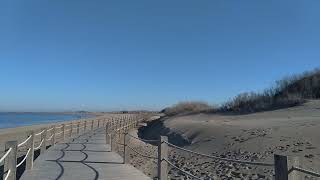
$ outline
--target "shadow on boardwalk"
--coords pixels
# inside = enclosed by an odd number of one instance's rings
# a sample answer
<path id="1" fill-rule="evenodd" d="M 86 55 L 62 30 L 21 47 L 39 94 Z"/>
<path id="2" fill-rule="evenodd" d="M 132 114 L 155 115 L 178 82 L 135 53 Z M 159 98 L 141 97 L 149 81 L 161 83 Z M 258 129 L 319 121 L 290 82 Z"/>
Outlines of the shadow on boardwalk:
<path id="1" fill-rule="evenodd" d="M 88 143 L 89 141 L 89 139 L 81 139 L 86 142 L 84 143 L 71 143 L 74 144 L 79 144 L 83 146 L 83 148 L 79 150 L 67 150 L 70 146 L 70 144 L 69 143 L 65 143 L 66 146 L 60 150 L 62 153 L 62 155 L 58 158 L 55 160 L 46 160 L 48 161 L 52 161 L 56 162 L 59 166 L 61 171 L 60 172 L 56 179 L 57 180 L 61 179 L 64 174 L 65 170 L 65 169 L 62 163 L 65 162 L 81 163 L 82 164 L 86 166 L 90 169 L 95 173 L 95 178 L 94 176 L 93 180 L 97 180 L 99 177 L 99 173 L 96 169 L 86 163 L 98 163 L 96 162 L 86 162 L 84 161 L 88 159 L 88 154 L 85 152 L 83 151 L 87 148 L 86 147 L 85 143 Z M 64 158 L 66 154 L 65 151 L 72 151 L 77 152 L 77 151 L 82 153 L 85 155 L 84 159 L 83 159 L 79 161 L 66 161 L 60 160 Z M 78 137 L 79 139 L 81 136 L 85 136 L 87 134 L 84 134 Z M 92 136 L 87 136 L 90 138 L 92 138 Z M 76 140 L 74 139 L 73 139 L 72 142 Z M 95 134 L 96 133 L 92 134 L 95 135 Z M 97 152 L 96 150 L 95 152 Z"/>
<path id="2" fill-rule="evenodd" d="M 64 179 L 87 180 L 107 179 L 150 180 L 152 180 L 129 164 L 123 164 L 123 160 L 121 156 L 114 152 L 110 152 L 110 145 L 106 144 L 105 135 L 105 130 L 102 128 L 94 132 L 89 132 L 64 142 L 56 144 L 55 146 L 50 148 L 47 152 L 40 156 L 35 162 L 33 170 L 26 171 L 21 177 L 21 180 L 41 180 L 52 179 L 59 180 Z"/>

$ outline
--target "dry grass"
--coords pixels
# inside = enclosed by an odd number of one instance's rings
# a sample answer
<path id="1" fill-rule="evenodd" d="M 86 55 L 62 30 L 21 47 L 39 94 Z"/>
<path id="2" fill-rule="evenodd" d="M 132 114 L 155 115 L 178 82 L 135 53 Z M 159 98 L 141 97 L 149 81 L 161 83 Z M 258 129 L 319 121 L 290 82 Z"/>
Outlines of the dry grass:
<path id="1" fill-rule="evenodd" d="M 213 109 L 213 107 L 209 105 L 205 102 L 198 101 L 195 101 L 191 102 L 181 102 L 171 107 L 167 108 L 161 111 L 164 113 L 169 116 L 174 115 L 186 113 L 194 113 L 205 112 Z"/>
<path id="2" fill-rule="evenodd" d="M 209 106 L 207 103 L 199 101 L 191 102 L 181 102 L 171 107 L 165 109 L 161 111 L 167 115 L 172 115 L 189 113 L 208 112 L 217 112 L 215 111 L 224 112 L 249 113 L 261 111 L 271 110 L 290 107 L 299 105 L 303 103 L 308 99 L 320 99 L 320 69 L 316 69 L 314 70 L 305 72 L 299 75 L 294 75 L 286 77 L 276 82 L 274 86 L 268 89 L 261 93 L 250 92 L 244 93 L 239 94 L 229 101 L 225 103 L 218 108 L 214 108 L 213 106 Z"/>
<path id="3" fill-rule="evenodd" d="M 246 113 L 276 109 L 290 107 L 298 105 L 304 103 L 306 99 L 320 99 L 320 72 L 319 68 L 314 70 L 305 72 L 300 75 L 294 75 L 286 77 L 281 80 L 277 81 L 275 86 L 266 90 L 262 93 L 253 93 L 255 92 L 247 93 L 243 93 L 238 95 L 234 98 L 223 105 L 220 109 L 220 111 L 230 111 L 235 112 Z"/>

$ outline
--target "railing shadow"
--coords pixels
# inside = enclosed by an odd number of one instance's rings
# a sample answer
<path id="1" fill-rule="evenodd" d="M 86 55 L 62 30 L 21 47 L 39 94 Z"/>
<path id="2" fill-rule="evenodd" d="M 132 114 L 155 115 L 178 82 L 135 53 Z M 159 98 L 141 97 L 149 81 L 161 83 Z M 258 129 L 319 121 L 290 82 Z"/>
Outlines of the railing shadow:
<path id="1" fill-rule="evenodd" d="M 61 149 L 55 151 L 61 151 L 62 153 L 62 155 L 58 158 L 55 160 L 46 160 L 56 162 L 59 166 L 61 170 L 59 174 L 55 179 L 57 180 L 61 179 L 65 171 L 62 163 L 65 162 L 81 163 L 82 164 L 86 166 L 94 172 L 94 176 L 93 180 L 97 180 L 99 177 L 99 172 L 93 167 L 88 164 L 89 163 L 100 163 L 102 162 L 86 161 L 88 158 L 89 157 L 87 153 L 85 152 L 111 152 L 109 151 L 100 151 L 88 150 L 84 150 L 87 148 L 86 144 L 90 144 L 89 141 L 93 136 L 97 134 L 98 133 L 93 133 L 93 134 L 88 136 L 87 138 L 81 139 L 82 136 L 87 135 L 89 135 L 86 133 L 82 135 L 77 137 L 78 138 L 73 138 L 71 143 L 64 143 L 68 145 L 67 146 Z M 65 156 L 66 153 L 64 153 L 69 151 L 73 152 L 77 151 L 82 153 L 86 156 L 81 160 L 77 161 L 72 161 L 62 160 Z M 67 150 L 68 147 L 70 147 L 70 144 L 80 144 L 83 146 L 82 149 L 78 150 Z M 79 140 L 82 141 L 86 141 L 84 142 L 74 142 Z M 113 163 L 111 162 L 103 162 L 106 163 Z M 100 143 L 96 143 L 97 144 L 102 144 Z M 96 144 L 94 143 L 92 143 L 92 144 Z"/>
<path id="2" fill-rule="evenodd" d="M 60 179 L 63 175 L 64 173 L 64 169 L 63 165 L 58 161 L 63 158 L 65 155 L 64 149 L 66 149 L 70 146 L 67 142 L 66 144 L 67 146 L 59 151 L 63 152 L 62 153 L 62 155 L 55 161 L 59 166 L 61 170 L 57 178 L 56 179 L 56 180 Z"/>
<path id="3" fill-rule="evenodd" d="M 90 131 L 80 135 L 76 137 L 70 138 L 71 142 L 69 143 L 61 143 L 66 145 L 67 146 L 61 149 L 53 150 L 54 151 L 61 151 L 62 153 L 60 157 L 55 160 L 46 160 L 49 161 L 53 161 L 57 163 L 60 168 L 60 172 L 56 179 L 57 180 L 61 179 L 65 171 L 65 167 L 64 169 L 62 162 L 75 162 L 82 163 L 93 171 L 94 171 L 95 175 L 94 180 L 98 179 L 99 175 L 99 173 L 96 169 L 86 163 L 95 163 L 116 164 L 122 164 L 122 162 L 104 162 L 86 161 L 89 155 L 85 152 L 112 152 L 109 150 L 105 151 L 91 150 L 84 150 L 87 148 L 86 144 L 106 144 L 104 143 L 90 143 L 88 139 L 93 140 L 106 140 L 100 137 L 92 138 L 93 136 L 97 136 L 104 135 L 104 130 L 105 129 L 101 128 L 94 132 Z M 65 157 L 66 151 L 78 151 L 82 152 L 85 156 L 85 158 L 79 161 L 66 161 L 60 160 Z M 24 172 L 25 172 L 26 166 L 26 162 L 23 162 L 17 169 L 16 175 L 16 179 L 20 179 Z M 67 150 L 70 145 L 71 144 L 80 144 L 84 147 L 80 150 Z M 3 180 L 3 176 L 4 172 L 4 166 L 2 163 L 0 166 L 0 180 Z M 35 150 L 34 153 L 34 161 L 38 158 L 40 154 L 40 150 Z M 24 155 L 22 156 L 17 158 L 17 162 L 19 162 L 26 156 Z M 49 149 L 52 145 L 48 145 L 45 149 Z M 80 142 L 82 141 L 86 141 L 84 142 Z"/>
<path id="4" fill-rule="evenodd" d="M 82 151 L 86 148 L 86 145 L 82 144 L 83 145 L 83 149 L 79 151 L 82 152 L 85 156 L 85 158 L 80 162 L 85 165 L 91 169 L 95 172 L 95 176 L 94 180 L 97 180 L 99 177 L 99 173 L 96 169 L 89 165 L 84 162 L 88 157 L 88 154 Z"/>

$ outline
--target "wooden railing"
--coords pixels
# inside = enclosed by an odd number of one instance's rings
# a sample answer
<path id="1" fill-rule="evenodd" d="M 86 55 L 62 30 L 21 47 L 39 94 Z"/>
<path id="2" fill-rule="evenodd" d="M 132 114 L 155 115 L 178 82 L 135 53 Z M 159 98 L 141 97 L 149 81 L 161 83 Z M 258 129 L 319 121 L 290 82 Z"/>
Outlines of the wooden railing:
<path id="1" fill-rule="evenodd" d="M 26 170 L 30 170 L 33 168 L 34 156 L 34 151 L 40 150 L 40 155 L 46 151 L 48 145 L 54 146 L 57 142 L 57 139 L 64 141 L 66 136 L 70 138 L 75 134 L 79 135 L 88 131 L 94 130 L 96 128 L 105 127 L 105 124 L 112 122 L 114 124 L 120 124 L 115 122 L 117 121 L 127 119 L 129 119 L 130 115 L 121 115 L 121 117 L 105 117 L 101 119 L 86 120 L 77 122 L 66 123 L 59 125 L 55 125 L 47 128 L 43 128 L 41 131 L 36 133 L 33 131 L 28 132 L 28 136 L 23 142 L 19 143 L 19 145 L 17 141 L 7 141 L 5 144 L 5 151 L 4 155 L 0 159 L 0 165 L 4 160 L 4 167 L 3 180 L 15 180 L 16 176 L 17 168 L 24 164 L 25 164 Z M 19 148 L 23 147 L 23 146 L 27 148 L 27 152 L 19 163 L 17 163 L 17 153 Z M 40 136 L 40 142 L 38 146 L 35 146 L 35 137 Z"/>
<path id="2" fill-rule="evenodd" d="M 275 154 L 273 163 L 258 162 L 238 160 L 219 157 L 201 153 L 189 150 L 175 145 L 169 142 L 167 136 L 162 136 L 157 140 L 148 140 L 133 136 L 128 134 L 128 130 L 135 127 L 141 121 L 143 121 L 143 119 L 135 121 L 129 123 L 121 127 L 116 127 L 112 124 L 107 124 L 106 129 L 106 135 L 110 137 L 107 143 L 111 145 L 111 150 L 114 151 L 113 144 L 117 144 L 118 146 L 122 146 L 123 155 L 124 163 L 128 163 L 130 157 L 128 153 L 127 149 L 129 149 L 139 156 L 143 157 L 148 159 L 157 160 L 157 172 L 159 180 L 168 180 L 168 170 L 169 166 L 174 169 L 176 169 L 182 173 L 190 177 L 191 179 L 204 180 L 204 179 L 196 176 L 177 166 L 169 160 L 168 156 L 169 154 L 169 147 L 193 154 L 211 159 L 229 162 L 259 166 L 271 167 L 274 168 L 274 180 L 288 180 L 289 178 L 294 180 L 303 179 L 298 174 L 293 172 L 300 172 L 316 177 L 320 177 L 320 173 L 305 169 L 300 167 L 293 163 L 290 168 L 288 165 L 288 156 L 279 155 Z M 145 143 L 150 143 L 157 146 L 157 156 L 147 155 L 144 152 L 140 152 L 129 145 L 128 144 L 128 137 L 136 139 L 141 141 Z M 114 136 L 119 136 L 119 138 L 111 138 Z"/>

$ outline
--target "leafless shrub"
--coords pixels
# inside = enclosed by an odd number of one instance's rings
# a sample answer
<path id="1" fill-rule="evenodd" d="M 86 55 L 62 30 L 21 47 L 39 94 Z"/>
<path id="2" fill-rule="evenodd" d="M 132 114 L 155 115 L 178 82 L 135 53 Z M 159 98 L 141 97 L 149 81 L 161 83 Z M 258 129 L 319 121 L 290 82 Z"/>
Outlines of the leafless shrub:
<path id="1" fill-rule="evenodd" d="M 213 109 L 213 107 L 204 102 L 197 101 L 199 102 L 193 101 L 195 102 L 181 102 L 171 107 L 164 109 L 165 110 L 161 111 L 167 115 L 173 115 L 185 113 L 192 113 L 203 112 L 208 111 Z"/>
<path id="2" fill-rule="evenodd" d="M 234 98 L 223 105 L 220 109 L 220 111 L 230 111 L 234 112 L 247 113 L 268 110 L 276 109 L 294 106 L 301 104 L 307 99 L 320 99 L 320 69 L 314 69 L 316 70 L 306 72 L 300 75 L 294 75 L 286 77 L 276 82 L 275 86 L 271 88 L 266 90 L 262 93 L 253 93 L 255 92 L 247 93 L 243 93 L 238 95 Z"/>
<path id="3" fill-rule="evenodd" d="M 218 111 L 223 112 L 230 111 L 228 112 L 248 113 L 261 111 L 278 109 L 283 108 L 295 106 L 299 105 L 305 102 L 305 99 L 320 99 L 320 69 L 314 69 L 316 70 L 304 72 L 300 75 L 292 75 L 284 78 L 276 82 L 274 86 L 266 90 L 261 93 L 250 92 L 244 93 L 239 94 L 229 101 L 225 103 L 218 108 L 213 107 L 204 102 L 182 102 L 175 105 L 171 107 L 164 109 L 162 112 L 168 115 L 173 115 L 185 113 L 208 112 L 214 112 Z"/>

